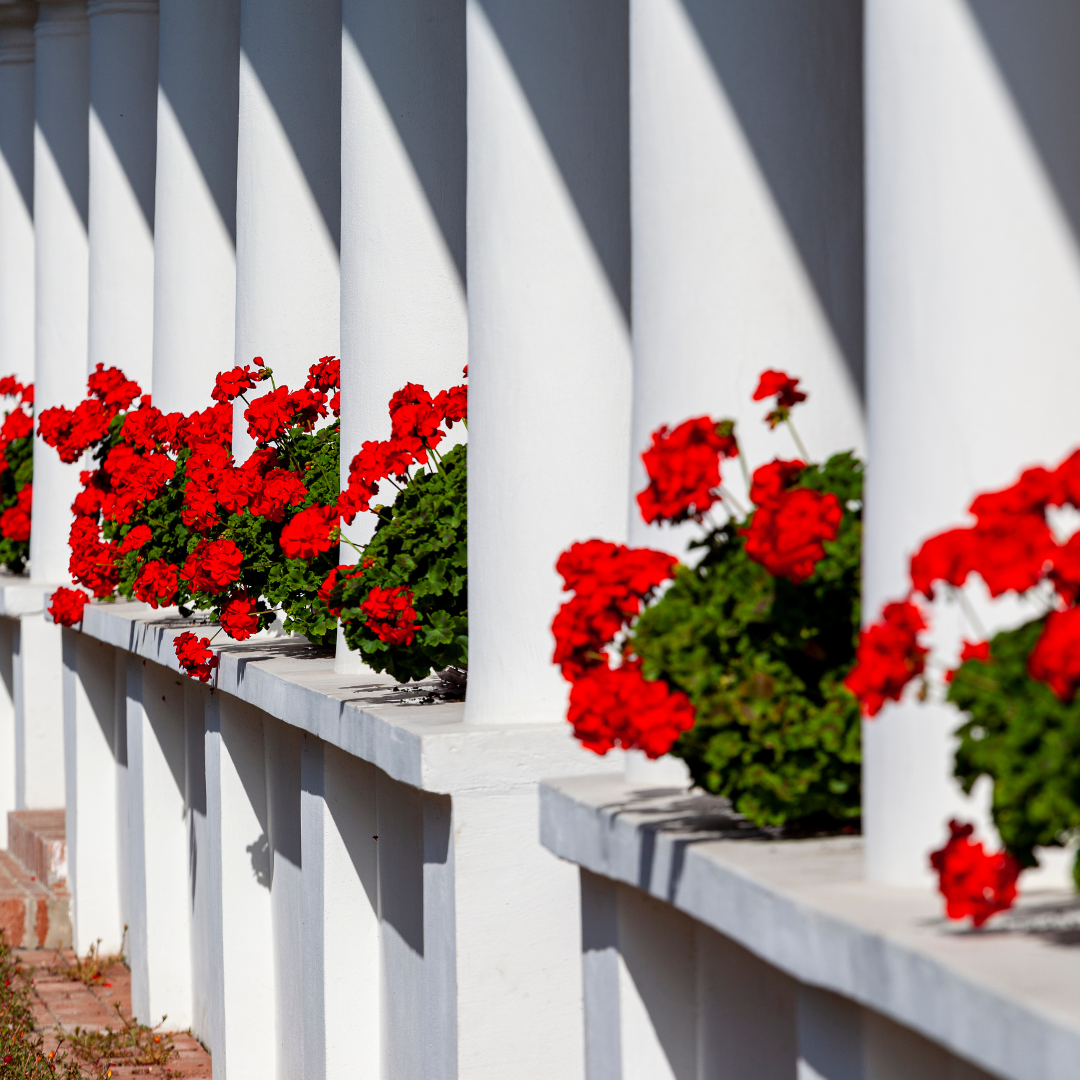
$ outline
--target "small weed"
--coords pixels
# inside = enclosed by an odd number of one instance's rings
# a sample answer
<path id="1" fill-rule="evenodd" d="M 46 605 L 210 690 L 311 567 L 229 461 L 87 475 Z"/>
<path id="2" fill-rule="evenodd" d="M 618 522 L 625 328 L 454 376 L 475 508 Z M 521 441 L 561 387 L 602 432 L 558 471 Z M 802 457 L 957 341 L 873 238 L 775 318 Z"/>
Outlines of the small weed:
<path id="1" fill-rule="evenodd" d="M 56 952 L 56 961 L 49 969 L 52 974 L 60 975 L 72 981 L 77 981 L 89 986 L 107 985 L 103 982 L 107 972 L 113 965 L 124 962 L 124 947 L 126 943 L 127 926 L 125 928 L 119 952 L 112 954 L 102 954 L 100 950 L 101 938 L 91 945 L 85 957 L 76 956 L 73 964 L 60 952 Z"/>
<path id="2" fill-rule="evenodd" d="M 118 1002 L 113 1005 L 121 1026 L 119 1028 L 100 1030 L 87 1030 L 77 1027 L 67 1037 L 72 1053 L 82 1063 L 91 1069 L 94 1080 L 111 1076 L 111 1067 L 115 1065 L 166 1065 L 175 1052 L 172 1037 L 124 1016 Z"/>

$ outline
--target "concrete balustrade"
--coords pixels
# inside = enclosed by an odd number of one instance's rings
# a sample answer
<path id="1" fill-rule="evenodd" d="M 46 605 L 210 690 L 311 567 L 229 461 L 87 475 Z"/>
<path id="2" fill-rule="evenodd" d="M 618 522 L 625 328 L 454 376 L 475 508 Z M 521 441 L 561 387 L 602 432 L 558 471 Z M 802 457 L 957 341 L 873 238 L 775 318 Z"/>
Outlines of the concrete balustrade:
<path id="1" fill-rule="evenodd" d="M 991 935 L 956 932 L 927 883 L 924 859 L 962 803 L 948 774 L 950 714 L 937 705 L 903 704 L 866 727 L 865 836 L 764 844 L 687 786 L 681 769 L 582 750 L 565 724 L 566 685 L 551 664 L 550 622 L 564 597 L 553 563 L 568 544 L 596 536 L 685 552 L 686 531 L 645 528 L 631 499 L 644 482 L 638 457 L 654 427 L 699 415 L 735 416 L 751 464 L 793 452 L 748 399 L 764 367 L 796 373 L 813 396 L 795 417 L 812 454 L 868 449 L 866 613 L 901 591 L 905 560 L 924 535 L 958 519 L 971 493 L 1066 453 L 1078 338 L 1073 117 L 1080 24 L 1066 8 L 1014 4 L 659 0 L 342 0 L 100 0 L 40 3 L 29 50 L 32 4 L 0 1 L 0 357 L 24 355 L 30 314 L 38 410 L 79 401 L 89 364 L 120 364 L 167 410 L 205 407 L 214 373 L 262 354 L 292 389 L 317 357 L 342 352 L 342 463 L 367 439 L 387 437 L 386 399 L 406 381 L 449 387 L 470 363 L 470 673 L 467 701 L 422 703 L 339 647 L 335 658 L 296 639 L 226 643 L 210 686 L 179 674 L 172 638 L 199 623 L 129 603 L 89 605 L 81 628 L 59 630 L 44 613 L 52 587 L 67 581 L 69 512 L 79 473 L 36 440 L 31 577 L 0 582 L 0 808 L 65 806 L 75 948 L 127 949 L 137 1018 L 191 1029 L 213 1052 L 215 1076 L 410 1080 L 890 1080 L 894 1078 L 1064 1080 L 1074 1071 L 1080 1028 L 1068 940 L 1076 904 L 1065 890 L 1030 891 Z M 240 420 L 233 446 L 241 461 L 252 448 Z"/>

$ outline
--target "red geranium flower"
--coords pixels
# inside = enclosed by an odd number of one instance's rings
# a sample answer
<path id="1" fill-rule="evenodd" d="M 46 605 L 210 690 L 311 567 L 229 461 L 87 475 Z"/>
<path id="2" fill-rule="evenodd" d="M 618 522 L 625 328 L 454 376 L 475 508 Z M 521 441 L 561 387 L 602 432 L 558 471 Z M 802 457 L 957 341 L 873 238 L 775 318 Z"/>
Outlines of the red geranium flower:
<path id="1" fill-rule="evenodd" d="M 219 664 L 219 657 L 209 649 L 210 641 L 207 637 L 199 638 L 191 632 L 182 632 L 174 641 L 174 649 L 182 671 L 191 676 L 205 683 L 210 679 L 212 672 Z"/>
<path id="2" fill-rule="evenodd" d="M 750 499 L 756 505 L 760 506 L 777 499 L 795 483 L 806 469 L 805 463 L 798 459 L 789 460 L 776 459 L 754 470 L 750 491 Z"/>
<path id="3" fill-rule="evenodd" d="M 861 701 L 867 716 L 875 716 L 888 699 L 898 701 L 906 684 L 923 672 L 928 650 L 918 643 L 917 633 L 927 627 L 916 604 L 906 601 L 885 605 L 882 620 L 861 631 L 855 665 L 844 681 L 844 685 Z"/>
<path id="4" fill-rule="evenodd" d="M 774 370 L 767 370 L 761 374 L 758 386 L 753 396 L 753 401 L 762 400 L 769 397 L 775 397 L 777 408 L 765 417 L 771 428 L 787 418 L 789 410 L 795 405 L 807 399 L 807 394 L 797 389 L 800 379 L 792 377 L 783 372 Z"/>
<path id="5" fill-rule="evenodd" d="M 238 365 L 229 371 L 219 373 L 216 378 L 214 388 L 210 395 L 215 401 L 230 402 L 245 391 L 254 387 L 261 381 L 261 374 L 254 373 L 250 367 Z"/>
<path id="6" fill-rule="evenodd" d="M 992 914 L 1010 908 L 1015 901 L 1017 880 L 1021 870 L 1019 863 L 1007 852 L 986 853 L 981 843 L 972 841 L 973 826 L 953 820 L 949 823 L 950 837 L 945 846 L 930 855 L 931 866 L 939 873 L 939 888 L 947 903 L 947 914 L 950 919 L 961 919 L 970 916 L 975 926 L 981 926 Z"/>
<path id="7" fill-rule="evenodd" d="M 642 676 L 639 662 L 634 661 L 613 670 L 605 664 L 592 667 L 578 678 L 571 689 L 568 716 L 577 737 L 585 746 L 599 754 L 604 754 L 617 744 L 627 749 L 641 749 L 653 760 L 667 753 L 683 732 L 691 729 L 695 721 L 695 710 L 687 695 L 679 690 L 672 690 L 664 680 L 648 681 Z"/>
<path id="8" fill-rule="evenodd" d="M 274 522 L 282 521 L 287 508 L 300 505 L 308 495 L 308 490 L 297 475 L 289 470 L 277 468 L 269 471 L 262 479 L 261 486 L 252 499 L 250 506 L 250 512 Z"/>
<path id="9" fill-rule="evenodd" d="M 652 446 L 641 455 L 651 483 L 636 497 L 644 522 L 665 521 L 676 522 L 690 518 L 699 518 L 716 500 L 712 490 L 720 484 L 720 462 L 723 457 L 738 455 L 734 435 L 722 433 L 724 422 L 718 423 L 705 416 L 686 421 L 671 431 L 664 425 L 652 433 Z"/>
<path id="10" fill-rule="evenodd" d="M 257 598 L 241 593 L 229 598 L 226 604 L 222 607 L 219 621 L 221 626 L 229 636 L 238 641 L 244 641 L 258 631 L 260 620 Z"/>
<path id="11" fill-rule="evenodd" d="M 932 601 L 934 597 L 933 586 L 934 581 L 943 581 L 955 587 L 962 587 L 973 565 L 976 542 L 973 529 L 956 528 L 928 538 L 910 561 L 910 574 L 914 589 Z"/>
<path id="12" fill-rule="evenodd" d="M 1080 607 L 1071 607 L 1064 611 L 1053 611 L 1047 617 L 1046 624 L 1040 637 L 1028 658 L 1028 672 L 1033 678 L 1046 682 L 1057 696 L 1064 701 L 1072 701 L 1080 682 Z"/>
<path id="13" fill-rule="evenodd" d="M 0 395 L 5 396 L 17 396 L 23 392 L 24 388 L 17 380 L 14 376 L 11 375 L 0 378 Z"/>
<path id="14" fill-rule="evenodd" d="M 283 528 L 279 541 L 282 550 L 287 558 L 311 559 L 324 552 L 329 551 L 335 542 L 334 530 L 338 524 L 339 514 L 337 507 L 312 506 L 296 514 Z"/>
<path id="15" fill-rule="evenodd" d="M 390 589 L 378 587 L 373 588 L 360 606 L 360 611 L 366 618 L 366 624 L 379 639 L 393 646 L 411 646 L 415 639 L 415 627 L 419 619 L 413 605 L 413 593 L 405 586 Z"/>
<path id="16" fill-rule="evenodd" d="M 291 417 L 290 412 L 290 393 L 287 386 L 282 386 L 253 400 L 243 414 L 248 423 L 248 433 L 258 443 L 266 443 L 278 437 L 289 425 Z"/>
<path id="17" fill-rule="evenodd" d="M 30 539 L 31 525 L 32 484 L 26 484 L 18 493 L 15 505 L 0 513 L 0 532 L 5 538 L 17 542 L 24 542 Z"/>
<path id="18" fill-rule="evenodd" d="M 151 530 L 146 524 L 139 524 L 130 529 L 121 542 L 119 548 L 121 554 L 138 550 L 153 537 Z"/>
<path id="19" fill-rule="evenodd" d="M 174 599 L 178 588 L 178 567 L 164 560 L 154 560 L 146 563 L 133 583 L 133 592 L 137 599 L 148 604 L 153 608 L 170 605 Z"/>
<path id="20" fill-rule="evenodd" d="M 803 488 L 797 488 L 782 493 L 779 497 L 756 508 L 750 526 L 739 530 L 746 538 L 745 545 L 746 554 L 776 577 L 783 577 L 799 585 L 812 575 L 817 564 L 825 555 L 823 543 L 835 540 L 843 517 L 843 510 L 836 495 Z"/>
<path id="21" fill-rule="evenodd" d="M 69 589 L 61 587 L 53 591 L 49 612 L 55 622 L 63 626 L 74 626 L 82 622 L 85 604 L 89 598 L 85 592 L 80 589 Z"/>
<path id="22" fill-rule="evenodd" d="M 25 438 L 33 433 L 33 418 L 20 409 L 16 409 L 7 415 L 0 430 L 0 441 L 5 445 L 17 439 Z"/>
<path id="23" fill-rule="evenodd" d="M 433 404 L 436 411 L 442 418 L 449 429 L 455 422 L 467 420 L 467 401 L 468 389 L 466 385 L 460 385 L 447 390 L 441 391 L 435 398 Z"/>
<path id="24" fill-rule="evenodd" d="M 103 364 L 98 363 L 94 372 L 88 378 L 87 384 L 91 395 L 99 400 L 102 404 L 111 409 L 112 415 L 119 411 L 126 410 L 142 392 L 138 384 L 128 379 L 118 367 L 105 369 Z M 145 401 L 149 405 L 149 397 Z"/>
<path id="25" fill-rule="evenodd" d="M 215 594 L 225 591 L 240 576 L 244 555 L 233 541 L 224 538 L 211 541 L 201 541 L 194 551 L 189 554 L 178 576 L 189 582 L 193 591 Z"/>
<path id="26" fill-rule="evenodd" d="M 331 356 L 326 356 L 319 360 L 310 367 L 308 379 L 305 385 L 305 389 L 327 392 L 340 386 L 340 360 Z"/>

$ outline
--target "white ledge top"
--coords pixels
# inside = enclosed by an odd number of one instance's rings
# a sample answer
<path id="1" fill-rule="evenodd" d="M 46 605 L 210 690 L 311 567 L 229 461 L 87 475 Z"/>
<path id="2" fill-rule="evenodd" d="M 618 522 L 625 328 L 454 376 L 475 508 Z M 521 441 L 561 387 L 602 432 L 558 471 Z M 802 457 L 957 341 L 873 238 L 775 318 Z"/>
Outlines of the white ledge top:
<path id="1" fill-rule="evenodd" d="M 393 778 L 426 791 L 453 794 L 528 786 L 558 771 L 574 774 L 622 769 L 622 755 L 601 759 L 576 743 L 567 723 L 483 725 L 465 723 L 463 702 L 405 705 L 396 700 L 404 686 L 386 675 L 336 675 L 332 656 L 311 646 L 303 637 L 230 642 L 216 651 L 221 662 L 208 687 L 232 695 L 363 760 L 373 763 Z M 215 629 L 180 619 L 173 611 L 155 611 L 140 603 L 89 603 L 84 610 L 83 634 L 179 672 L 172 640 L 186 629 L 203 636 Z"/>
<path id="2" fill-rule="evenodd" d="M 889 887 L 864 881 L 861 837 L 784 841 L 736 838 L 727 804 L 710 796 L 636 787 L 617 776 L 577 776 L 541 784 L 541 842 L 555 854 L 602 876 L 640 888 L 727 936 L 795 979 L 842 995 L 899 1022 L 987 1070 L 1010 1080 L 1076 1080 L 1080 1065 L 1080 900 L 1065 892 L 1029 893 L 1012 911 L 996 916 L 979 932 L 944 918 L 941 898 L 929 890 Z"/>
<path id="3" fill-rule="evenodd" d="M 29 578 L 12 574 L 4 570 L 0 570 L 0 617 L 16 618 L 24 615 L 39 614 L 43 613 L 51 593 L 58 587 L 56 583 L 48 584 L 32 584 Z"/>

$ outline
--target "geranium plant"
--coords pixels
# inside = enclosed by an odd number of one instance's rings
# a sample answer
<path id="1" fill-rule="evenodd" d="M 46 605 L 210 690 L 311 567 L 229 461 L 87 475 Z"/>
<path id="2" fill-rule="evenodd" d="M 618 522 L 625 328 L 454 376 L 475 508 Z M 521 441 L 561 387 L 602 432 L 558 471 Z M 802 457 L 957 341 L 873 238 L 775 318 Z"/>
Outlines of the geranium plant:
<path id="1" fill-rule="evenodd" d="M 25 568 L 29 555 L 29 543 L 31 531 L 32 478 L 33 470 L 33 385 L 21 385 L 12 375 L 0 379 L 0 396 L 14 402 L 5 409 L 3 421 L 0 425 L 0 563 L 13 573 L 21 573 Z"/>
<path id="2" fill-rule="evenodd" d="M 662 552 L 624 547 L 595 540 L 573 545 L 556 564 L 572 596 L 554 619 L 555 661 L 572 685 L 568 717 L 582 743 L 601 754 L 616 745 L 644 750 L 651 758 L 670 752 L 686 761 L 696 785 L 730 799 L 754 823 L 812 829 L 853 827 L 860 814 L 859 706 L 842 684 L 854 661 L 859 622 L 862 463 L 849 451 L 812 464 L 792 423 L 791 410 L 807 397 L 783 371 L 762 374 L 754 400 L 774 400 L 766 421 L 772 429 L 782 425 L 791 433 L 801 456 L 763 464 L 750 476 L 739 452 L 733 421 L 699 417 L 656 431 L 642 457 L 650 482 L 636 499 L 645 522 L 669 524 L 690 520 L 702 526 L 702 536 L 690 545 L 701 557 L 692 567 Z M 745 508 L 722 482 L 723 464 L 737 459 L 742 466 L 752 504 Z"/>
<path id="3" fill-rule="evenodd" d="M 913 683 L 919 697 L 944 697 L 964 712 L 955 757 L 955 774 L 968 793 L 981 775 L 993 779 L 992 815 L 1012 868 L 1036 866 L 1035 847 L 1065 845 L 1080 827 L 1080 633 L 1080 532 L 1061 540 L 1052 527 L 1061 507 L 1080 509 L 1080 454 L 1077 450 L 1053 469 L 1029 468 L 1010 487 L 978 495 L 968 508 L 973 522 L 929 537 L 911 559 L 909 593 L 884 607 L 880 619 L 863 632 L 848 686 L 858 695 L 868 716 L 875 716 L 887 701 L 898 701 Z M 963 589 L 973 574 L 981 578 L 990 597 L 1021 596 L 1035 617 L 989 638 Z M 973 640 L 963 640 L 955 670 L 943 654 L 947 641 L 934 653 L 921 637 L 932 623 L 931 602 L 941 596 L 957 606 Z M 1004 888 L 1000 906 L 1007 906 L 1015 892 Z M 938 865 L 944 892 L 948 875 Z"/>
<path id="4" fill-rule="evenodd" d="M 261 358 L 218 375 L 212 394 L 215 403 L 190 415 L 161 413 L 121 371 L 99 367 L 88 381 L 89 397 L 73 410 L 49 409 L 40 416 L 40 433 L 65 461 L 78 461 L 88 450 L 97 467 L 81 473 L 83 488 L 73 504 L 70 573 L 100 599 L 119 593 L 158 607 L 177 605 L 182 615 L 208 610 L 226 635 L 242 642 L 280 616 L 286 632 L 301 633 L 318 645 L 332 644 L 342 606 L 352 638 L 369 637 L 401 655 L 392 666 L 405 673 L 407 656 L 424 652 L 432 629 L 412 607 L 413 590 L 381 580 L 388 575 L 409 578 L 400 552 L 385 545 L 391 519 L 409 527 L 414 556 L 428 529 L 441 536 L 444 507 L 433 517 L 421 507 L 374 507 L 381 520 L 369 553 L 358 548 L 359 564 L 338 568 L 340 524 L 369 509 L 381 481 L 388 478 L 409 496 L 452 474 L 461 454 L 421 477 L 411 466 L 429 466 L 444 433 L 438 425 L 465 418 L 464 386 L 432 398 L 421 387 L 407 386 L 390 402 L 395 435 L 381 457 L 367 443 L 354 462 L 347 490 L 339 491 L 339 360 L 325 356 L 311 366 L 304 388 L 279 387 Z M 218 662 L 207 638 L 188 631 L 178 635 L 174 646 L 183 671 L 206 681 Z M 240 465 L 230 452 L 234 399 L 245 404 L 243 416 L 257 449 Z M 85 592 L 60 589 L 51 609 L 58 622 L 73 625 L 82 619 Z M 422 580 L 413 584 L 421 599 L 437 591 Z M 464 497 L 456 506 L 464 532 Z M 271 389 L 256 395 L 251 392 L 268 382 Z"/>

